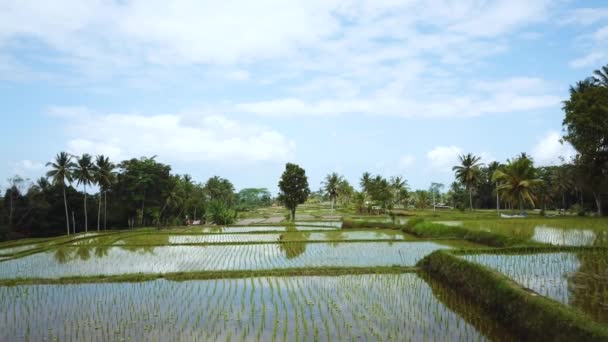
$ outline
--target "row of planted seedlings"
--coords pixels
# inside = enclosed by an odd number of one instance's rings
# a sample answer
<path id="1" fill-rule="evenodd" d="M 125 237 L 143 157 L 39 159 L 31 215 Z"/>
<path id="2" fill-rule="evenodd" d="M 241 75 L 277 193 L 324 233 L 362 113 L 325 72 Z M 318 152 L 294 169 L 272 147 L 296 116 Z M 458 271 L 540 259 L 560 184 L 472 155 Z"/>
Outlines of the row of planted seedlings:
<path id="1" fill-rule="evenodd" d="M 319 315 L 324 323 L 323 325 L 315 326 L 315 318 L 312 313 L 308 312 L 311 316 L 309 320 L 303 320 L 302 322 L 302 326 L 305 331 L 302 338 L 307 339 L 313 338 L 318 339 L 319 336 L 324 336 L 328 339 L 330 338 L 330 334 L 338 334 L 331 337 L 341 339 L 342 330 L 336 327 L 340 326 L 339 324 L 335 323 L 335 317 L 333 309 L 338 307 L 335 303 L 331 306 L 328 306 L 325 316 L 332 317 L 333 322 L 333 326 L 330 325 L 330 321 L 323 318 L 324 314 L 321 306 L 317 305 Z M 375 328 L 374 325 L 369 325 L 370 317 L 363 315 L 360 316 L 353 314 L 352 319 L 353 323 L 345 323 L 341 325 L 346 326 L 347 330 L 345 334 L 350 334 L 350 330 L 353 326 L 360 327 L 370 326 L 370 328 L 361 332 L 357 332 L 358 336 L 364 336 L 369 339 L 388 339 L 394 338 L 398 336 L 403 336 L 403 331 L 399 330 L 392 330 L 385 327 Z M 279 332 L 283 330 L 283 337 L 288 336 L 300 336 L 300 333 L 291 331 L 287 322 L 294 321 L 287 316 L 289 313 L 298 312 L 291 309 L 290 310 L 284 309 L 286 317 L 282 322 L 278 317 L 282 316 L 279 312 L 280 308 L 279 304 L 280 302 L 285 309 L 287 306 L 286 301 L 275 301 L 273 296 L 270 303 L 274 303 L 274 314 L 269 314 L 270 317 L 276 317 L 270 322 L 273 322 L 271 332 L 270 339 L 274 340 L 279 336 Z M 417 335 L 412 338 L 418 340 L 423 339 L 437 339 L 441 334 L 445 334 L 445 332 L 450 320 L 446 320 L 445 327 L 440 324 L 444 321 L 438 313 L 438 310 L 434 310 L 433 315 L 434 321 L 429 319 L 425 319 L 420 322 L 434 322 L 435 326 L 429 327 L 425 325 L 417 330 L 422 333 L 421 335 Z M 296 258 L 304 253 L 301 249 L 301 244 L 294 244 L 286 243 L 284 246 L 285 258 L 290 259 Z M 214 333 L 212 328 L 205 327 L 209 333 L 202 337 L 208 339 L 216 339 L 225 337 L 229 340 L 232 336 L 231 335 L 227 336 L 221 335 L 226 331 L 226 318 L 229 314 L 224 310 L 224 329 L 220 329 L 218 333 Z M 221 259 L 228 261 L 221 267 L 222 269 L 234 267 L 234 269 L 238 269 L 243 266 L 233 258 L 232 259 L 230 253 L 227 255 L 223 255 Z M 244 258 L 250 260 L 255 260 L 256 264 L 264 263 L 264 261 L 260 259 L 256 259 L 256 254 L 247 253 L 245 249 Z M 382 307 L 375 306 L 371 308 L 372 313 L 382 316 Z M 126 245 L 121 247 L 125 249 L 125 250 L 133 252 L 139 252 L 139 248 L 127 245 Z M 149 324 L 144 327 L 144 329 L 154 330 L 156 335 L 154 336 L 159 336 L 157 329 L 153 324 Z M 261 339 L 268 340 L 268 336 L 262 335 L 261 331 L 266 331 L 263 327 L 262 330 L 258 330 L 257 339 Z M 119 334 L 123 331 L 129 331 L 128 327 L 122 326 L 113 333 Z M 209 321 L 214 322 L 213 327 L 218 322 L 220 322 L 219 316 L 215 316 L 215 319 L 206 319 L 205 322 Z M 464 334 L 467 336 L 474 336 L 477 332 L 473 328 L 471 333 L 465 329 Z M 311 328 L 312 336 L 306 327 L 307 321 L 312 321 L 313 323 Z M 72 323 L 72 326 L 76 326 L 76 335 L 81 337 L 85 335 L 79 335 L 79 325 Z M 243 332 L 243 337 L 252 336 L 247 328 Z M 357 254 L 354 256 L 358 259 L 368 257 L 368 255 Z M 111 329 L 107 326 L 105 330 L 106 334 L 104 338 L 106 340 Z M 367 300 L 363 306 L 364 311 L 370 312 L 370 309 L 364 306 L 369 304 Z M 307 268 L 311 265 L 302 264 L 300 265 L 296 265 L 295 267 Z M 242 321 L 238 316 L 242 315 L 242 310 L 237 313 L 237 323 Z M 343 255 L 339 255 L 334 259 L 339 260 L 343 260 Z M 231 254 L 237 255 L 241 255 L 243 251 L 242 250 Z M 300 311 L 301 317 L 306 317 L 306 312 Z M 97 330 L 103 330 L 103 328 L 98 325 L 94 328 Z M 419 258 L 431 251 L 426 251 L 418 256 Z M 168 336 L 175 336 L 175 333 L 171 332 L 167 332 Z M 262 316 L 265 316 L 267 311 L 263 308 L 262 312 Z M 388 335 L 384 336 L 380 335 L 381 333 L 388 331 Z M 457 320 L 456 326 L 460 327 L 460 320 Z M 440 321 L 439 328 L 435 328 L 436 323 Z M 383 321 L 387 318 L 393 316 L 386 316 L 379 321 Z M 299 325 L 292 329 L 299 331 Z M 457 330 L 460 338 L 462 336 L 460 330 Z M 190 329 L 190 334 L 192 337 L 192 332 L 197 330 Z M 89 327 L 95 325 L 88 321 Z M 403 254 L 399 251 L 400 258 L 403 258 Z M 409 263 L 402 259 L 401 259 L 401 263 Z M 310 305 L 314 305 L 314 301 L 310 300 Z M 103 255 L 104 253 L 103 248 L 99 254 Z M 266 320 L 262 320 L 264 323 L 264 328 L 266 325 Z M 324 303 L 331 302 L 328 298 Z M 263 307 L 267 301 L 262 301 Z M 269 255 L 265 251 L 262 255 Z M 360 321 L 367 322 L 367 326 Z M 161 322 L 159 326 L 166 326 Z M 188 336 L 181 334 L 184 332 L 180 332 L 180 336 Z M 77 250 L 85 250 L 87 249 L 78 248 Z M 173 318 L 174 316 L 169 315 L 169 319 Z M 372 248 L 372 250 L 380 250 L 377 248 Z M 229 312 L 234 312 L 231 307 Z M 115 264 L 119 260 L 113 260 Z M 215 261 L 211 261 L 211 265 L 215 263 Z M 228 298 L 234 298 L 231 294 Z M 405 330 L 411 333 L 411 329 Z M 141 265 L 138 261 L 134 263 Z M 57 273 L 56 270 L 50 273 Z M 279 291 L 279 298 L 282 298 Z M 410 251 L 404 253 L 411 254 Z M 123 260 L 128 258 L 118 258 Z M 81 245 L 86 245 L 86 243 L 82 243 Z M 309 305 L 308 299 L 306 304 Z M 300 322 L 297 318 L 295 321 Z M 361 248 L 357 248 L 357 250 L 361 250 Z M 146 252 L 144 248 L 142 252 Z M 137 305 L 133 305 L 133 307 L 137 307 Z M 100 321 L 92 321 L 96 323 Z M 269 322 L 267 326 L 271 326 Z M 163 327 L 163 331 L 167 330 Z M 134 250 L 129 250 L 130 247 Z M 164 269 L 161 264 L 161 269 Z M 403 311 L 402 309 L 396 312 Z M 281 330 L 281 325 L 284 328 Z M 419 294 L 415 297 L 418 298 Z M 182 326 L 186 327 L 187 325 Z"/>
<path id="2" fill-rule="evenodd" d="M 459 226 L 450 226 L 414 218 L 404 224 L 382 223 L 374 226 L 392 226 L 419 237 L 452 237 L 485 244 L 495 248 L 448 250 L 435 252 L 418 263 L 423 270 L 460 292 L 473 298 L 483 297 L 480 301 L 490 315 L 514 329 L 517 335 L 526 338 L 545 338 L 544 331 L 548 329 L 560 334 L 556 339 L 581 338 L 587 340 L 608 340 L 608 260 L 608 247 L 557 246 L 486 231 L 472 230 Z M 345 226 L 361 227 L 362 223 L 345 222 Z M 586 239 L 568 239 L 569 244 L 575 241 L 586 243 Z M 563 240 L 545 239 L 549 242 L 560 242 Z M 563 331 L 557 325 L 564 325 L 568 328 Z M 518 311 L 518 305 L 526 308 Z"/>
<path id="3" fill-rule="evenodd" d="M 148 274 L 162 274 L 184 272 L 283 269 L 337 267 L 365 267 L 372 268 L 380 266 L 412 266 L 426 255 L 436 250 L 451 247 L 428 241 L 354 242 L 345 243 L 325 242 L 311 243 L 291 241 L 280 243 L 205 245 L 159 245 L 147 246 L 123 244 L 113 245 L 97 245 L 63 246 L 23 257 L 3 262 L 0 271 L 0 280 L 11 280 L 32 278 L 51 279 L 70 277 L 94 277 L 141 273 Z"/>
<path id="4" fill-rule="evenodd" d="M 0 287 L 0 340 L 7 340 L 114 340 L 118 339 L 169 340 L 246 340 L 269 341 L 346 340 L 354 339 L 430 341 L 439 340 L 483 340 L 493 337 L 486 334 L 495 327 L 485 327 L 478 320 L 473 324 L 462 318 L 459 313 L 475 309 L 466 302 L 460 301 L 458 310 L 451 309 L 435 295 L 436 287 L 432 287 L 415 273 L 398 274 L 295 277 L 266 277 L 175 282 L 162 280 L 138 283 L 114 283 Z"/>

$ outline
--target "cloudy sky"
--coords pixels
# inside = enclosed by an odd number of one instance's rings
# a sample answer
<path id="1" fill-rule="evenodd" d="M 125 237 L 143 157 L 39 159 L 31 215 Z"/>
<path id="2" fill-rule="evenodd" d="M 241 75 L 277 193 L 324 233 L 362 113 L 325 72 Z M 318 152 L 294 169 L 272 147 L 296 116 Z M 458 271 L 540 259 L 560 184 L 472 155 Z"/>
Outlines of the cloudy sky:
<path id="1" fill-rule="evenodd" d="M 44 164 L 60 151 L 109 155 L 115 161 L 133 157 L 157 155 L 160 161 L 171 164 L 175 172 L 189 174 L 202 181 L 215 174 L 231 179 L 237 188 L 265 186 L 274 191 L 285 162 L 292 161 L 306 168 L 312 188 L 317 189 L 325 173 L 337 171 L 356 184 L 362 172 L 405 176 L 413 188 L 427 188 L 431 181 L 449 183 L 453 178 L 451 168 L 460 153 L 471 152 L 482 156 L 484 162 L 507 159 L 522 151 L 530 152 L 539 165 L 553 164 L 572 153 L 571 148 L 559 144 L 563 116 L 560 103 L 568 95 L 568 86 L 608 62 L 608 5 L 603 1 L 456 0 L 452 1 L 378 0 L 232 1 L 166 0 L 0 0 L 0 108 L 1 128 L 0 180 L 17 173 L 34 179 L 45 172 Z"/>

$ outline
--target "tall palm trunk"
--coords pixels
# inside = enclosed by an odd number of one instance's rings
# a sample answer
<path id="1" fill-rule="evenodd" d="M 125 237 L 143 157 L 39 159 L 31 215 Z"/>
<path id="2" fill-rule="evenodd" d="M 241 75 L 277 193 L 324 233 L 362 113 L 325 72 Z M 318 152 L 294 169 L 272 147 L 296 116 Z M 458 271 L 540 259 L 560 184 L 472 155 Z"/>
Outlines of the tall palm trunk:
<path id="1" fill-rule="evenodd" d="M 145 190 L 144 190 L 142 199 L 142 203 L 141 216 L 142 214 L 141 221 L 141 226 L 145 225 L 144 224 L 144 219 L 145 199 Z"/>
<path id="2" fill-rule="evenodd" d="M 601 194 L 598 193 L 594 191 L 592 192 L 596 203 L 597 209 L 597 216 L 601 217 L 603 214 L 602 201 Z"/>
<path id="3" fill-rule="evenodd" d="M 107 228 L 107 191 L 104 191 L 104 232 Z"/>
<path id="4" fill-rule="evenodd" d="M 87 208 L 87 204 L 86 206 L 87 201 L 86 184 L 84 186 L 84 207 L 85 225 L 85 233 L 88 232 L 88 223 Z"/>
<path id="5" fill-rule="evenodd" d="M 62 188 L 63 192 L 63 197 L 65 210 L 66 220 L 66 227 L 68 237 L 70 235 L 69 218 L 67 203 L 65 188 L 65 186 L 64 184 Z"/>
<path id="6" fill-rule="evenodd" d="M 100 227 L 101 211 L 101 201 L 102 203 L 101 191 L 98 195 L 98 208 L 97 225 L 97 229 L 98 233 L 100 231 Z"/>
<path id="7" fill-rule="evenodd" d="M 469 194 L 470 208 L 472 212 L 473 210 L 472 195 L 472 188 L 469 188 Z"/>

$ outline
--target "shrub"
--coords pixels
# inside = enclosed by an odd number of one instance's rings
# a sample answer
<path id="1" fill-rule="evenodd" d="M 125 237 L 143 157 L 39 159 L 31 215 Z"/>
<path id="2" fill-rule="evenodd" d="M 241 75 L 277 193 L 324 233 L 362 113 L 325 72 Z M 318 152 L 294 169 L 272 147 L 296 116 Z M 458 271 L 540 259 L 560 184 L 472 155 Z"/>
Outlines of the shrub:
<path id="1" fill-rule="evenodd" d="M 504 247 L 513 245 L 522 241 L 518 239 L 490 232 L 471 230 L 461 227 L 453 226 L 449 226 L 437 223 L 427 222 L 420 218 L 413 218 L 407 222 L 401 231 L 423 238 L 453 238 L 462 239 L 473 242 L 495 247 Z"/>
<path id="2" fill-rule="evenodd" d="M 218 225 L 224 225 L 233 223 L 236 216 L 236 211 L 228 207 L 224 202 L 214 201 L 209 204 L 206 214 L 206 220 Z"/>

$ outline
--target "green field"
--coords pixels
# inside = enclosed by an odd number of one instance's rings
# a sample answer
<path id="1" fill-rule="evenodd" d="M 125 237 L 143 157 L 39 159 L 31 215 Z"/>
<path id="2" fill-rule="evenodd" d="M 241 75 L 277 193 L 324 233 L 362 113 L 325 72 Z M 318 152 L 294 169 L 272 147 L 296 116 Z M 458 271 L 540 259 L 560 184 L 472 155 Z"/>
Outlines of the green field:
<path id="1" fill-rule="evenodd" d="M 394 219 L 387 216 L 365 216 L 343 213 L 343 218 L 367 227 L 341 228 L 341 222 L 334 220 L 339 211 L 307 208 L 296 225 L 257 223 L 222 227 L 177 227 L 159 230 L 151 228 L 42 239 L 31 239 L 0 244 L 0 340 L 206 340 L 267 341 L 344 340 L 515 340 L 523 334 L 520 329 L 487 314 L 486 307 L 419 266 L 420 261 L 435 251 L 441 250 L 509 277 L 515 285 L 602 326 L 608 324 L 608 250 L 605 245 L 608 223 L 605 219 L 533 216 L 525 219 L 499 219 L 494 213 L 410 212 Z M 511 245 L 500 248 L 485 246 L 474 239 L 481 232 Z M 402 232 L 421 232 L 425 227 L 433 230 L 431 239 Z M 250 220 L 266 218 L 259 212 L 248 215 Z M 266 209 L 270 217 L 282 214 L 278 209 Z M 500 240 L 501 235 L 517 239 Z"/>

